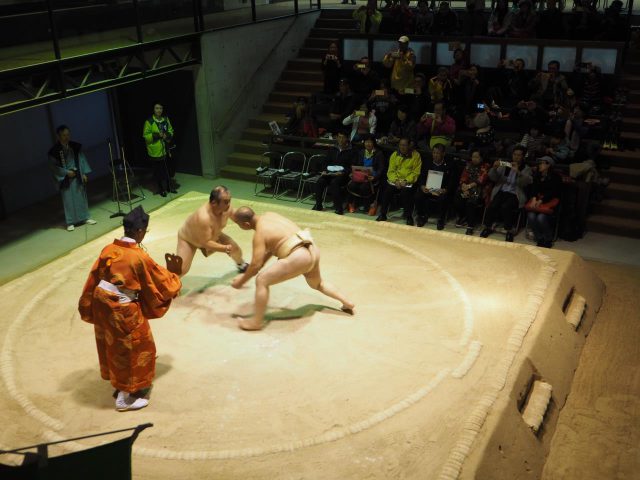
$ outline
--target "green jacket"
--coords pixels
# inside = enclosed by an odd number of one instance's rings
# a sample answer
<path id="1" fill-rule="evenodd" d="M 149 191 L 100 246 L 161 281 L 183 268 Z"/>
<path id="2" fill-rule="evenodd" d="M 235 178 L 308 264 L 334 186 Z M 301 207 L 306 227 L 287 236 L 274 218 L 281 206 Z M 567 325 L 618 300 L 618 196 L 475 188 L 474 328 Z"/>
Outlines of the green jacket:
<path id="1" fill-rule="evenodd" d="M 415 150 L 413 150 L 410 157 L 403 157 L 397 150 L 391 155 L 387 174 L 387 178 L 390 183 L 394 183 L 403 180 L 410 184 L 415 183 L 420 175 L 422 163 L 420 154 Z"/>
<path id="2" fill-rule="evenodd" d="M 146 143 L 148 156 L 154 158 L 158 158 L 162 157 L 168 153 L 169 145 L 173 141 L 174 130 L 168 117 L 162 117 L 160 121 L 156 120 L 154 116 L 145 121 L 143 132 L 143 137 Z M 163 141 L 160 135 L 162 129 L 167 135 L 167 139 Z"/>

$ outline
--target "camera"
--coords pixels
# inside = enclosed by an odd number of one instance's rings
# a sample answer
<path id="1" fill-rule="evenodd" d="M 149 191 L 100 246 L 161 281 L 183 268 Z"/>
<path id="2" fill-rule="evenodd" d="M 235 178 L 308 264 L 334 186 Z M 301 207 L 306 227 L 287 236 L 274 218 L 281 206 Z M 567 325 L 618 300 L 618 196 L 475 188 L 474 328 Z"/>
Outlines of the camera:
<path id="1" fill-rule="evenodd" d="M 356 63 L 356 68 L 359 69 L 365 69 L 366 67 L 366 65 L 362 63 L 358 63 L 357 65 Z"/>
<path id="2" fill-rule="evenodd" d="M 477 103 L 477 109 L 484 110 L 486 105 L 483 103 Z"/>
<path id="3" fill-rule="evenodd" d="M 507 168 L 511 168 L 511 162 L 502 160 L 499 163 L 500 166 L 503 167 Z"/>

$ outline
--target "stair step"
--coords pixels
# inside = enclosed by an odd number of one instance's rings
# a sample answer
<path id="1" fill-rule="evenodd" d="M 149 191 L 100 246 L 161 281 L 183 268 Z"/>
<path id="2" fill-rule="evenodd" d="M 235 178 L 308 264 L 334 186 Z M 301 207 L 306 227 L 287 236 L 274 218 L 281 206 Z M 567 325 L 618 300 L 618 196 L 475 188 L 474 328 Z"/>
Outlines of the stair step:
<path id="1" fill-rule="evenodd" d="M 291 111 L 292 106 L 291 103 L 285 102 L 277 102 L 269 101 L 263 105 L 263 113 L 276 114 L 285 114 Z"/>
<path id="2" fill-rule="evenodd" d="M 239 152 L 234 152 L 228 156 L 230 165 L 241 166 L 247 168 L 252 168 L 255 177 L 255 169 L 260 165 L 262 158 L 262 154 L 255 154 Z"/>
<path id="3" fill-rule="evenodd" d="M 304 97 L 310 99 L 311 95 L 307 92 L 291 91 L 273 91 L 269 96 L 269 101 L 278 102 L 283 102 L 289 104 L 290 106 L 296 101 L 298 97 Z"/>
<path id="4" fill-rule="evenodd" d="M 610 178 L 611 181 L 616 183 L 638 185 L 640 184 L 640 168 L 629 168 L 617 166 L 613 166 L 607 170 L 603 174 L 603 176 Z"/>
<path id="5" fill-rule="evenodd" d="M 323 82 L 296 81 L 286 80 L 281 80 L 276 83 L 275 89 L 281 91 L 298 91 L 305 92 L 309 94 L 317 92 L 323 90 Z"/>
<path id="6" fill-rule="evenodd" d="M 293 60 L 290 60 L 287 64 L 287 69 L 296 70 L 308 71 L 309 70 L 316 70 L 321 71 L 321 58 L 297 58 Z"/>
<path id="7" fill-rule="evenodd" d="M 305 41 L 303 45 L 304 47 L 315 48 L 321 48 L 326 50 L 331 42 L 338 42 L 338 38 L 314 38 L 309 37 Z"/>
<path id="8" fill-rule="evenodd" d="M 640 185 L 634 185 L 616 182 L 611 182 L 606 189 L 606 194 L 608 198 L 620 200 L 631 201 L 635 201 L 640 202 Z"/>
<path id="9" fill-rule="evenodd" d="M 622 81 L 625 86 L 632 89 L 636 89 L 640 88 L 640 75 L 632 75 L 626 74 L 622 77 Z"/>
<path id="10" fill-rule="evenodd" d="M 633 116 L 640 116 L 640 103 L 627 103 L 624 107 L 624 112 L 626 115 Z"/>
<path id="11" fill-rule="evenodd" d="M 220 175 L 225 178 L 255 182 L 256 177 L 256 173 L 255 168 L 246 167 L 234 165 L 227 165 L 221 169 Z"/>
<path id="12" fill-rule="evenodd" d="M 635 219 L 640 219 L 640 203 L 628 201 L 612 199 L 605 199 L 600 202 L 592 204 L 594 214 Z"/>
<path id="13" fill-rule="evenodd" d="M 343 18 L 347 18 L 351 19 L 353 10 L 349 8 L 329 9 L 325 9 L 323 6 L 321 13 L 320 18 L 333 18 L 338 19 Z"/>
<path id="14" fill-rule="evenodd" d="M 351 18 L 325 18 L 319 17 L 316 21 L 314 28 L 339 28 L 345 30 L 356 30 L 356 22 Z"/>
<path id="15" fill-rule="evenodd" d="M 322 56 L 322 55 L 326 53 L 326 48 L 315 48 L 303 47 L 299 49 L 299 57 L 308 58 L 317 58 L 319 62 Z"/>
<path id="16" fill-rule="evenodd" d="M 624 117 L 623 120 L 622 124 L 622 128 L 624 131 L 635 132 L 640 132 L 640 118 L 628 117 Z"/>
<path id="17" fill-rule="evenodd" d="M 286 117 L 282 114 L 270 113 L 263 113 L 259 115 L 250 119 L 249 122 L 249 127 L 254 128 L 259 128 L 261 129 L 267 127 L 268 129 L 268 123 L 271 121 L 276 121 L 281 127 L 285 125 L 287 121 Z"/>
<path id="18" fill-rule="evenodd" d="M 270 136 L 272 131 L 268 128 L 253 128 L 249 127 L 244 129 L 241 138 L 243 140 L 257 141 L 262 142 L 262 140 Z"/>
<path id="19" fill-rule="evenodd" d="M 627 73 L 634 75 L 635 74 L 636 75 L 640 74 L 640 62 L 631 62 L 627 61 L 629 62 L 625 62 L 623 69 L 624 69 L 625 75 L 625 77 Z"/>
<path id="20" fill-rule="evenodd" d="M 346 30 L 339 28 L 315 28 L 315 27 L 310 30 L 310 38 L 324 38 L 328 40 L 337 38 Z M 353 33 L 353 31 L 349 29 L 347 32 Z M 326 50 L 326 46 L 325 48 L 321 50 Z"/>
<path id="21" fill-rule="evenodd" d="M 266 151 L 268 147 L 260 141 L 252 140 L 246 140 L 242 139 L 235 143 L 235 153 L 249 154 L 254 155 L 260 155 Z"/>
<path id="22" fill-rule="evenodd" d="M 640 103 L 640 90 L 633 90 L 633 89 L 628 91 L 627 98 L 628 101 L 634 103 Z"/>
<path id="23" fill-rule="evenodd" d="M 600 156 L 611 164 L 611 166 L 617 166 L 625 168 L 629 168 L 640 169 L 640 151 L 635 150 L 615 151 L 602 149 Z"/>
<path id="24" fill-rule="evenodd" d="M 322 72 L 319 67 L 315 69 L 310 71 L 298 70 L 288 70 L 283 71 L 280 78 L 283 80 L 289 80 L 314 81 L 323 82 L 323 77 Z"/>
<path id="25" fill-rule="evenodd" d="M 613 235 L 626 236 L 634 238 L 640 238 L 640 220 L 633 220 L 603 215 L 590 215 L 587 220 L 587 227 L 589 231 L 600 232 Z"/>

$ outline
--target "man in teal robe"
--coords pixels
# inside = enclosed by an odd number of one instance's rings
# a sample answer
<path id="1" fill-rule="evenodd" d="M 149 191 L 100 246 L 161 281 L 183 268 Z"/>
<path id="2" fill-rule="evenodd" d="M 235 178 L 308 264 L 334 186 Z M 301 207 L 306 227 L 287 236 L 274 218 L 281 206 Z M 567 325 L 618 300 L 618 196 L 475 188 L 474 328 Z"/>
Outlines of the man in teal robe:
<path id="1" fill-rule="evenodd" d="M 81 148 L 81 144 L 70 141 L 70 129 L 65 125 L 61 125 L 56 130 L 58 141 L 48 152 L 53 174 L 61 193 L 65 215 L 65 219 L 68 231 L 73 231 L 76 225 L 85 223 L 91 225 L 97 222 L 90 218 L 88 206 L 86 188 L 87 176 L 91 169 Z"/>

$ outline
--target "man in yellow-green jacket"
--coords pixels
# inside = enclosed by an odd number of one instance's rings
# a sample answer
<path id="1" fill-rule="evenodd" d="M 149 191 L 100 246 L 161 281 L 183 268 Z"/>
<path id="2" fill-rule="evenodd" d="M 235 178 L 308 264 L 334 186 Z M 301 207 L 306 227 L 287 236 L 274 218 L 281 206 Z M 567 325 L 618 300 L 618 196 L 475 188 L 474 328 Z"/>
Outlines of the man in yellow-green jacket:
<path id="1" fill-rule="evenodd" d="M 402 138 L 399 142 L 397 151 L 392 154 L 389 161 L 389 167 L 387 173 L 387 183 L 384 187 L 382 198 L 382 203 L 380 215 L 375 219 L 378 221 L 386 221 L 388 209 L 394 195 L 400 194 L 402 204 L 407 225 L 414 225 L 412 213 L 413 209 L 413 200 L 415 193 L 415 185 L 421 171 L 422 162 L 420 154 L 412 148 L 409 138 Z"/>
<path id="2" fill-rule="evenodd" d="M 167 116 L 163 116 L 163 105 L 159 103 L 155 103 L 152 117 L 146 120 L 144 125 L 143 136 L 146 144 L 148 156 L 154 167 L 154 176 L 158 185 L 158 192 L 161 196 L 166 197 L 168 190 L 172 193 L 177 193 L 172 183 L 171 179 L 175 173 L 171 161 L 171 150 L 173 147 L 174 130 Z"/>

